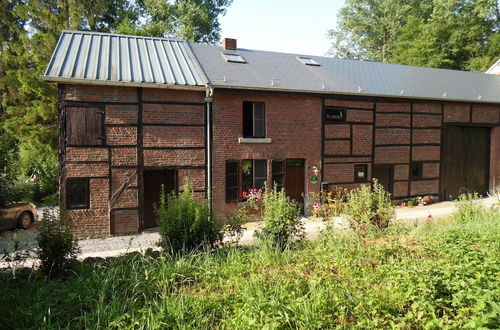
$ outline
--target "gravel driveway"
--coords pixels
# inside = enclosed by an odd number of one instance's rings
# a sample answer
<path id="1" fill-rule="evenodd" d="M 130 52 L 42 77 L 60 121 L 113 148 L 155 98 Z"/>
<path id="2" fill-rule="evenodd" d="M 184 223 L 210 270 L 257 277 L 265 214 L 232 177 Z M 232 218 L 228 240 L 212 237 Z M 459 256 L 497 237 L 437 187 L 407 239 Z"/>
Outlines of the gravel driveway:
<path id="1" fill-rule="evenodd" d="M 101 238 L 84 239 L 79 241 L 80 251 L 79 258 L 83 259 L 87 257 L 105 257 L 116 256 L 127 252 L 144 251 L 149 248 L 157 249 L 156 244 L 160 238 L 158 232 L 152 231 L 145 231 L 141 233 L 132 235 Z M 423 207 L 406 208 L 396 207 L 396 218 L 407 225 L 415 225 L 427 220 L 430 214 L 433 219 L 447 217 L 455 211 L 455 204 L 452 202 L 443 202 Z M 13 238 L 17 239 L 20 243 L 19 248 L 24 250 L 36 247 L 36 236 L 37 234 L 36 223 L 28 230 L 17 230 L 0 233 L 0 251 L 7 249 L 11 251 L 13 246 Z M 305 218 L 302 218 L 306 232 L 306 237 L 309 239 L 315 239 L 325 227 L 325 223 Z M 258 223 L 248 223 L 242 238 L 239 244 L 246 245 L 252 244 L 255 240 L 254 235 L 255 230 L 262 224 Z M 342 228 L 347 226 L 346 220 L 340 217 L 335 219 L 334 227 Z M 482 201 L 486 206 L 491 205 L 496 202 L 493 198 L 489 198 Z M 37 214 L 40 217 L 45 208 L 39 208 Z M 51 211 L 58 211 L 55 207 Z"/>

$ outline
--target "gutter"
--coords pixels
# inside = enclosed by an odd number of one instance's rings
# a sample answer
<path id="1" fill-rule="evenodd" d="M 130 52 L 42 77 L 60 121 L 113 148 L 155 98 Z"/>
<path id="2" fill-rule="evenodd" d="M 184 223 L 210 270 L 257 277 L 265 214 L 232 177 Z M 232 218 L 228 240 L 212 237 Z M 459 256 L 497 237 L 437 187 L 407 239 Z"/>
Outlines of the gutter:
<path id="1" fill-rule="evenodd" d="M 212 199 L 212 156 L 213 152 L 212 151 L 213 133 L 212 116 L 214 88 L 208 83 L 205 88 L 206 88 L 205 103 L 206 101 L 206 181 L 207 199 L 209 204 L 210 212 L 213 206 Z"/>
<path id="2" fill-rule="evenodd" d="M 82 85 L 103 85 L 107 86 L 128 87 L 156 88 L 170 89 L 181 90 L 188 90 L 205 91 L 207 87 L 199 85 L 186 85 L 164 84 L 143 82 L 139 83 L 135 82 L 111 81 L 90 80 L 86 79 L 67 78 L 48 76 L 40 76 L 43 81 L 49 82 L 69 84 Z"/>
<path id="3" fill-rule="evenodd" d="M 212 85 L 212 87 L 222 90 L 258 91 L 267 92 L 277 92 L 295 94 L 308 94 L 312 96 L 325 96 L 329 95 L 334 96 L 339 96 L 370 97 L 377 97 L 389 99 L 414 100 L 444 102 L 455 102 L 479 104 L 492 104 L 496 105 L 500 104 L 500 101 L 476 99 L 463 99 L 449 98 L 445 96 L 439 97 L 427 97 L 407 95 L 397 95 L 375 94 L 363 92 L 345 92 L 326 90 L 322 91 L 318 90 L 308 90 L 290 89 L 271 87 L 267 88 L 263 87 L 241 86 L 223 85 Z"/>

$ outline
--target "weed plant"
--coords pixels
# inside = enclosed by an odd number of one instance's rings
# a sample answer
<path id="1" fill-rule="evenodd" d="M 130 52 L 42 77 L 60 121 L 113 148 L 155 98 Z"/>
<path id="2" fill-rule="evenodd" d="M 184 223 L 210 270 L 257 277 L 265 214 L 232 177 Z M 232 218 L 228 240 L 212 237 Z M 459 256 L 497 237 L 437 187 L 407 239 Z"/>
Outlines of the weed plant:
<path id="1" fill-rule="evenodd" d="M 364 236 L 353 230 L 334 230 L 314 242 L 304 242 L 300 248 L 275 249 L 272 245 L 245 248 L 237 247 L 215 250 L 208 248 L 179 255 L 149 253 L 144 256 L 135 254 L 109 260 L 105 268 L 87 264 L 80 264 L 72 277 L 57 281 L 48 281 L 43 277 L 35 276 L 23 281 L 3 277 L 0 299 L 0 324 L 8 328 L 39 329 L 59 328 L 162 329 L 171 328 L 196 329 L 303 328 L 310 329 L 343 328 L 373 329 L 380 328 L 427 329 L 453 328 L 500 328 L 500 282 L 497 277 L 500 272 L 500 211 L 492 209 L 482 209 L 479 216 L 463 221 L 460 214 L 445 220 L 434 220 L 413 229 L 393 227 L 373 235 Z"/>

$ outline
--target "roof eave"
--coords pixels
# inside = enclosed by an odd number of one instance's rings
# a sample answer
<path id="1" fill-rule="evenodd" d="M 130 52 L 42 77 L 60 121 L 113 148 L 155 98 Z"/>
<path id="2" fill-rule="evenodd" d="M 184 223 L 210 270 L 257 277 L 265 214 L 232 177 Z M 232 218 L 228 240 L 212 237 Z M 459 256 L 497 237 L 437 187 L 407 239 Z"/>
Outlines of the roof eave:
<path id="1" fill-rule="evenodd" d="M 288 89 L 274 87 L 274 88 L 243 86 L 221 85 L 213 84 L 211 88 L 218 89 L 251 90 L 257 91 L 274 92 L 299 93 L 304 94 L 329 95 L 342 95 L 349 96 L 372 97 L 392 98 L 406 100 L 438 101 L 441 102 L 460 102 L 488 104 L 493 104 L 498 105 L 500 102 L 486 100 L 458 99 L 442 97 L 440 98 L 433 98 L 417 96 L 405 95 L 371 94 L 373 93 L 348 92 L 325 90 L 310 90 Z"/>
<path id="2" fill-rule="evenodd" d="M 92 85 L 124 87 L 134 87 L 155 88 L 159 88 L 181 90 L 188 90 L 205 91 L 207 86 L 197 85 L 190 85 L 168 84 L 163 84 L 143 82 L 140 83 L 136 82 L 112 81 L 92 80 L 60 77 L 48 76 L 41 76 L 41 79 L 47 82 L 60 83 L 70 84 L 85 85 Z"/>

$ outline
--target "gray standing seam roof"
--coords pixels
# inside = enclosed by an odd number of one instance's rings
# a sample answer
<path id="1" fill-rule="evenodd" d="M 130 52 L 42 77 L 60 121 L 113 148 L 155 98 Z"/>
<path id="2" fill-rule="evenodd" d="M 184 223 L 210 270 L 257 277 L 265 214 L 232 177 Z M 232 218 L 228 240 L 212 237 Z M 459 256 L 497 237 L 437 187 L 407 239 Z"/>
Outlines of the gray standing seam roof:
<path id="1" fill-rule="evenodd" d="M 48 81 L 91 84 L 134 85 L 157 87 L 168 87 L 185 86 L 189 88 L 211 85 L 216 88 L 229 88 L 351 95 L 475 102 L 480 103 L 500 103 L 500 76 L 490 74 L 362 61 L 244 49 L 226 50 L 219 46 L 187 42 L 182 40 L 79 31 L 63 31 L 43 78 Z M 247 63 L 227 62 L 222 53 L 241 55 Z M 306 65 L 299 61 L 298 56 L 308 57 L 315 60 L 320 66 Z"/>
<path id="2" fill-rule="evenodd" d="M 193 55 L 189 45 L 186 41 L 161 38 L 155 38 L 104 33 L 73 31 L 63 31 L 58 42 L 43 78 L 50 81 L 63 81 L 88 82 L 135 84 L 172 85 L 205 86 L 207 79 Z"/>
<path id="3" fill-rule="evenodd" d="M 500 103 L 500 76 L 481 73 L 442 69 L 343 59 L 243 49 L 227 50 L 217 46 L 191 43 L 193 51 L 213 86 L 232 88 L 300 91 L 306 92 L 371 96 L 459 101 Z M 238 54 L 246 60 L 247 64 L 226 62 L 220 53 Z M 314 59 L 320 66 L 304 65 L 297 57 L 306 57 Z"/>

